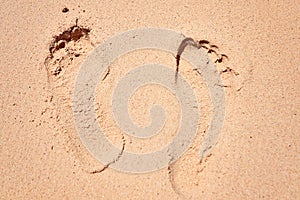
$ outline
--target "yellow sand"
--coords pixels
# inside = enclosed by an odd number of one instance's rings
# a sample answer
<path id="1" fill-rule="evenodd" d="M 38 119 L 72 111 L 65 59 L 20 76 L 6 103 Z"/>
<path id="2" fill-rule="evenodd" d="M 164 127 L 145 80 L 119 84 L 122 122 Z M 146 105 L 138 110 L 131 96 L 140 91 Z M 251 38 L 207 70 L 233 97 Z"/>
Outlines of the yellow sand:
<path id="1" fill-rule="evenodd" d="M 300 199 L 300 136 L 300 100 L 300 55 L 300 5 L 300 1 L 257 1 L 253 3 L 249 1 L 169 1 L 164 2 L 156 1 L 87 1 L 63 3 L 63 1 L 43 1 L 29 2 L 9 1 L 1 2 L 0 11 L 1 15 L 0 88 L 0 164 L 0 199 L 264 199 Z M 220 74 L 226 86 L 226 114 L 225 123 L 217 145 L 212 151 L 210 156 L 200 163 L 198 152 L 209 123 L 211 108 L 209 96 L 205 83 L 199 75 L 195 73 L 186 61 L 181 61 L 180 74 L 184 76 L 194 88 L 197 97 L 201 103 L 201 119 L 197 135 L 190 149 L 174 164 L 167 168 L 151 173 L 137 175 L 124 173 L 108 168 L 97 174 L 104 166 L 91 156 L 81 142 L 74 126 L 72 107 L 73 84 L 81 64 L 95 47 L 116 34 L 129 30 L 144 27 L 154 27 L 171 29 L 198 40 L 205 39 L 218 46 L 220 51 L 228 56 L 229 60 L 217 65 L 220 72 L 228 68 L 234 70 Z M 145 125 L 151 123 L 147 113 L 152 103 L 159 97 L 157 101 L 162 104 L 169 116 L 161 136 L 157 135 L 149 143 L 125 136 L 128 150 L 138 152 L 147 152 L 155 150 L 168 143 L 174 136 L 169 133 L 177 130 L 179 111 L 173 95 L 160 88 L 151 88 L 150 86 L 134 95 L 129 108 L 135 123 Z M 106 130 L 108 138 L 118 146 L 122 146 L 122 135 L 113 118 L 109 102 L 111 95 L 109 91 L 124 74 L 141 61 L 167 63 L 174 67 L 175 59 L 165 52 L 145 50 L 139 53 L 133 52 L 113 63 L 109 75 L 97 89 L 96 101 L 98 121 Z M 79 41 L 67 43 L 68 53 L 63 49 L 56 52 L 53 59 L 45 61 L 49 53 L 49 47 L 54 35 L 58 35 L 75 24 L 77 18 L 78 25 L 91 29 L 88 39 L 81 38 Z M 59 66 L 65 67 L 58 77 L 50 73 Z M 70 11 L 61 12 L 66 6 Z M 54 62 L 57 57 L 61 63 Z"/>

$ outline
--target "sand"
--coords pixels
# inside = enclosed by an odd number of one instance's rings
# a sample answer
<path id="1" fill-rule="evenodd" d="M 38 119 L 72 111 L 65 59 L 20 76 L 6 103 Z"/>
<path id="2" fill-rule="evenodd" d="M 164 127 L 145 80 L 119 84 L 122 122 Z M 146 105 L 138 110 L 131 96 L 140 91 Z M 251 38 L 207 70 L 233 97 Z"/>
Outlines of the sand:
<path id="1" fill-rule="evenodd" d="M 1 135 L 0 142 L 0 183 L 0 199 L 300 199 L 300 140 L 299 136 L 300 84 L 299 64 L 300 60 L 300 1 L 290 1 L 219 1 L 138 1 L 102 1 L 97 3 L 92 1 L 49 2 L 45 1 L 31 2 L 1 1 L 1 12 L 0 97 L 1 101 L 0 124 Z M 199 159 L 199 150 L 209 125 L 212 111 L 210 97 L 204 80 L 182 59 L 179 73 L 190 83 L 200 104 L 201 119 L 199 123 L 197 135 L 184 155 L 174 163 L 157 171 L 140 174 L 126 173 L 116 170 L 96 160 L 82 143 L 76 129 L 72 109 L 72 96 L 77 75 L 82 64 L 96 47 L 115 35 L 128 30 L 145 27 L 153 27 L 173 30 L 198 40 L 205 39 L 218 46 L 220 52 L 226 54 L 230 59 L 217 64 L 217 68 L 223 81 L 226 100 L 226 115 L 223 127 L 216 145 L 205 159 Z M 152 103 L 160 103 L 168 115 L 164 129 L 148 141 L 136 139 L 124 134 L 114 121 L 110 106 L 111 91 L 122 77 L 139 63 L 164 63 L 175 70 L 175 57 L 169 53 L 153 50 L 141 50 L 122 57 L 113 63 L 107 76 L 97 87 L 95 101 L 97 120 L 111 141 L 122 150 L 144 153 L 156 150 L 171 141 L 178 127 L 180 112 L 174 95 L 159 87 L 147 86 L 135 94 L 129 106 L 133 121 L 138 124 L 146 125 L 151 123 L 148 111 Z M 61 39 L 68 41 L 61 45 Z M 70 35 L 76 29 L 76 34 Z"/>

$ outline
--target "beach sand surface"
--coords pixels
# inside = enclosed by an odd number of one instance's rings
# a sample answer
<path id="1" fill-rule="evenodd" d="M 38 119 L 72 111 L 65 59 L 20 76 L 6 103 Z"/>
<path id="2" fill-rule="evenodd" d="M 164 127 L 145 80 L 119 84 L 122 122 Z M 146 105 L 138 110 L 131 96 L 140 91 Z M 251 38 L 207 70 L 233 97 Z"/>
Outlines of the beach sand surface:
<path id="1" fill-rule="evenodd" d="M 226 1 L 222 0 L 202 1 L 72 1 L 12 1 L 1 1 L 0 12 L 1 19 L 0 60 L 0 198 L 5 199 L 300 199 L 300 112 L 300 1 Z M 179 72 L 193 88 L 200 105 L 198 110 L 201 114 L 197 135 L 184 155 L 174 163 L 160 170 L 142 174 L 124 173 L 107 167 L 93 157 L 82 143 L 75 127 L 72 106 L 72 97 L 75 81 L 81 65 L 96 47 L 115 35 L 132 29 L 151 27 L 174 30 L 196 40 L 205 39 L 218 46 L 220 52 L 225 54 L 230 58 L 216 65 L 224 84 L 226 103 L 226 114 L 224 124 L 217 143 L 208 156 L 200 162 L 199 150 L 210 122 L 212 108 L 208 89 L 202 77 L 196 73 L 186 60 L 182 59 Z M 143 63 L 163 63 L 176 70 L 174 55 L 157 50 L 142 50 L 131 52 L 112 63 L 108 76 L 96 87 L 95 105 L 97 120 L 110 140 L 119 148 L 125 147 L 126 151 L 146 153 L 157 150 L 171 141 L 179 127 L 180 108 L 174 95 L 161 87 L 153 85 L 146 86 L 134 94 L 128 107 L 135 124 L 148 125 L 152 122 L 148 112 L 153 103 L 160 103 L 168 114 L 164 129 L 148 141 L 134 138 L 124 134 L 114 120 L 111 105 L 112 91 L 121 78 L 134 67 Z M 80 32 L 76 35 L 67 35 L 76 29 Z M 60 39 L 69 40 L 63 44 Z"/>

